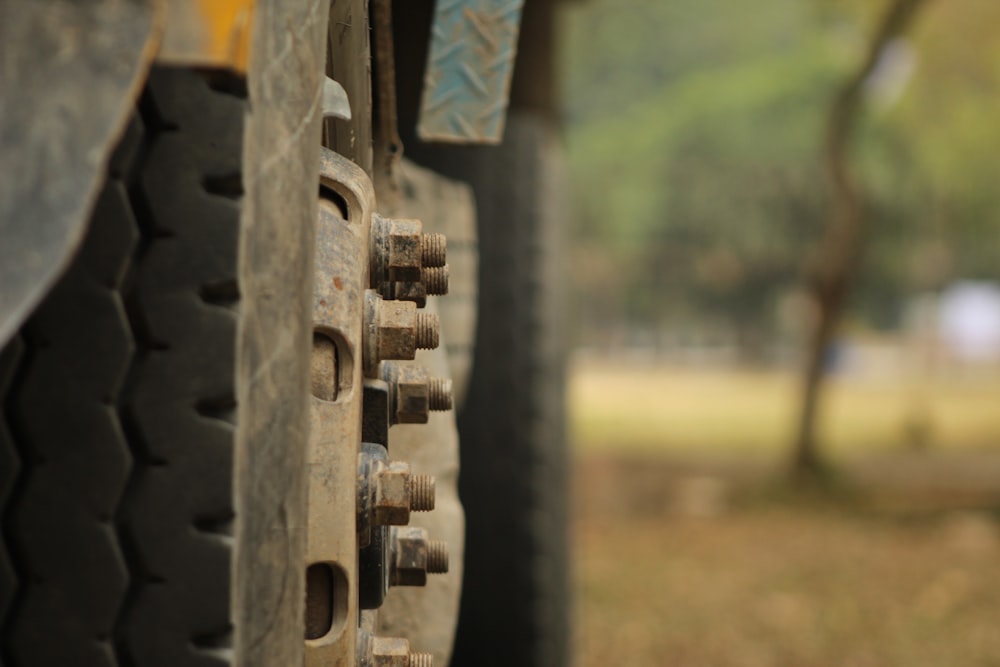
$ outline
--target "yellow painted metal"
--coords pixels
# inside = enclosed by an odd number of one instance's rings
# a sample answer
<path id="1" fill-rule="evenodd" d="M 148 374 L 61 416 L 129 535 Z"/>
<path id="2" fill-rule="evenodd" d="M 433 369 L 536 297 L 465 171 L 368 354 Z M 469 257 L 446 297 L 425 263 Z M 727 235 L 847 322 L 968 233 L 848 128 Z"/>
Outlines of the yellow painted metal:
<path id="1" fill-rule="evenodd" d="M 157 61 L 163 63 L 206 66 L 227 68 L 239 72 L 247 72 L 251 25 L 257 0 L 168 0 L 166 15 L 166 28 Z"/>

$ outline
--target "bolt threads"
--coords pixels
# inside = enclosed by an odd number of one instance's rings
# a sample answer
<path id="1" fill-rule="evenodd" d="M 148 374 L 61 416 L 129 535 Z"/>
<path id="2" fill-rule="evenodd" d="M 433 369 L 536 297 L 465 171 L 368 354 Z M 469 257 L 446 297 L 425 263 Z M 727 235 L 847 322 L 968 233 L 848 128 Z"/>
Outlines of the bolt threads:
<path id="1" fill-rule="evenodd" d="M 445 235 L 440 233 L 423 233 L 421 237 L 421 262 L 423 267 L 440 267 L 445 265 L 446 261 L 447 241 Z"/>
<path id="2" fill-rule="evenodd" d="M 428 653 L 415 652 L 411 652 L 409 658 L 408 667 L 433 667 L 433 655 Z"/>
<path id="3" fill-rule="evenodd" d="M 432 411 L 444 411 L 451 410 L 453 406 L 452 380 L 445 378 L 430 378 L 428 382 L 428 387 L 429 393 L 428 397 L 429 409 Z"/>
<path id="4" fill-rule="evenodd" d="M 423 349 L 428 350 L 437 348 L 439 344 L 439 319 L 437 315 L 432 313 L 417 313 L 415 323 L 415 336 L 417 349 Z"/>
<path id="5" fill-rule="evenodd" d="M 422 272 L 421 279 L 428 295 L 444 295 L 448 294 L 449 288 L 449 267 L 445 265 L 434 267 L 423 267 Z"/>
<path id="6" fill-rule="evenodd" d="M 435 479 L 433 476 L 424 474 L 411 474 L 410 478 L 409 487 L 410 496 L 409 501 L 411 511 L 432 511 L 435 506 Z"/>
<path id="7" fill-rule="evenodd" d="M 440 574 L 447 573 L 449 569 L 449 555 L 445 541 L 435 540 L 429 540 L 427 547 L 427 561 L 426 568 L 428 573 L 435 574 Z"/>

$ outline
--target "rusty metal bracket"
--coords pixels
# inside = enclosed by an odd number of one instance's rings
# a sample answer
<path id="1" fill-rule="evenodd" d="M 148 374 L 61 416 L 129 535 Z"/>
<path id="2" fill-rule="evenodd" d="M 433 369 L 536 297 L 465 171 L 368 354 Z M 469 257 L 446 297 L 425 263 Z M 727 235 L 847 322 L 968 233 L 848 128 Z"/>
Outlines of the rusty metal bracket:
<path id="1" fill-rule="evenodd" d="M 313 390 L 309 447 L 309 471 L 307 567 L 307 636 L 305 650 L 306 667 L 346 666 L 355 664 L 358 626 L 358 589 L 357 473 L 361 439 L 363 330 L 362 324 L 368 275 L 368 250 L 374 195 L 370 180 L 361 168 L 330 150 L 322 150 L 320 164 L 321 195 L 316 241 L 314 308 Z"/>

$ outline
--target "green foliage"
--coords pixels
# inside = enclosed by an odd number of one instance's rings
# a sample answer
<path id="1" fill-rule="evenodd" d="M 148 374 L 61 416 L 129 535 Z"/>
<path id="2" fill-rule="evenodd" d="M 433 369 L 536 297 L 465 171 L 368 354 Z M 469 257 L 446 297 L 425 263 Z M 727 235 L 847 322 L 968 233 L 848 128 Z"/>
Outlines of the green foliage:
<path id="1" fill-rule="evenodd" d="M 572 189 L 579 259 L 592 268 L 578 282 L 593 322 L 617 321 L 651 326 L 680 319 L 727 319 L 742 328 L 766 331 L 773 325 L 775 300 L 798 282 L 818 241 L 824 215 L 823 130 L 833 93 L 861 59 L 880 6 L 858 1 L 744 0 L 588 0 L 565 10 L 565 93 Z M 1000 18 L 1000 5 L 992 0 L 954 0 L 929 4 L 909 45 L 917 66 L 901 97 L 881 106 L 873 103 L 859 131 L 856 163 L 868 204 L 869 242 L 853 316 L 875 326 L 892 326 L 903 294 L 933 287 L 955 276 L 1000 277 L 997 249 L 1000 190 L 994 185 L 1000 126 L 991 116 L 1000 95 L 1000 47 L 990 32 Z"/>

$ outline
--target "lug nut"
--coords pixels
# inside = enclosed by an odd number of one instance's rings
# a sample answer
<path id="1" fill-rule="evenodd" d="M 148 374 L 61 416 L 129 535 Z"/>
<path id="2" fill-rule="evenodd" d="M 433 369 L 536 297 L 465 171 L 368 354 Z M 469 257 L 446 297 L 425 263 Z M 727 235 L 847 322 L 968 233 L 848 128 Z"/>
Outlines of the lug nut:
<path id="1" fill-rule="evenodd" d="M 377 287 L 382 283 L 389 283 L 395 281 L 420 281 L 421 267 L 440 267 L 446 263 L 446 239 L 443 234 L 433 233 L 422 233 L 422 222 L 414 219 L 389 219 L 375 214 L 372 219 L 370 269 L 373 287 Z"/>
<path id="2" fill-rule="evenodd" d="M 413 219 L 389 219 L 376 214 L 372 216 L 371 239 L 371 256 L 369 262 L 371 286 L 388 296 L 387 291 L 392 291 L 392 284 L 396 282 L 420 282 L 424 279 L 422 275 L 424 269 L 445 267 L 447 257 L 447 241 L 445 235 L 438 233 L 423 233 L 421 221 Z M 437 293 L 444 294 L 448 287 L 439 288 Z M 441 277 L 435 277 L 439 285 Z"/>
<path id="3" fill-rule="evenodd" d="M 446 261 L 447 241 L 445 235 L 440 233 L 424 233 L 421 237 L 421 257 L 423 267 L 440 267 L 445 265 Z"/>
<path id="4" fill-rule="evenodd" d="M 369 505 L 372 509 L 374 525 L 404 526 L 408 523 L 411 511 L 430 511 L 434 509 L 436 496 L 436 483 L 432 475 L 412 474 L 409 463 L 394 461 L 375 461 L 372 465 L 372 482 L 371 487 L 372 499 Z"/>
<path id="5" fill-rule="evenodd" d="M 362 667 L 433 667 L 433 654 L 417 652 L 411 652 L 407 639 L 391 637 L 372 637 L 362 629 L 359 634 L 359 657 L 358 664 Z"/>
<path id="6" fill-rule="evenodd" d="M 438 346 L 440 321 L 436 314 L 417 312 L 416 304 L 406 301 L 385 301 L 372 290 L 368 290 L 366 293 L 365 324 L 364 366 L 367 375 L 373 371 L 382 360 L 406 360 L 415 358 L 416 349 L 433 349 Z"/>
<path id="7" fill-rule="evenodd" d="M 448 554 L 446 545 L 442 542 L 428 539 L 428 530 L 417 527 L 400 527 L 391 529 L 390 584 L 396 586 L 426 586 L 427 574 L 443 574 L 448 572 Z"/>
<path id="8" fill-rule="evenodd" d="M 448 294 L 449 288 L 449 269 L 448 265 L 433 267 L 423 267 L 421 273 L 421 281 L 425 286 L 426 291 L 428 295 L 444 295 Z"/>
<path id="9" fill-rule="evenodd" d="M 392 298 L 397 300 L 413 302 L 419 310 L 426 306 L 428 293 L 424 282 L 398 282 L 393 284 L 392 288 L 388 296 L 382 295 L 386 298 Z"/>
<path id="10" fill-rule="evenodd" d="M 415 424 L 427 423 L 430 411 L 446 411 L 452 408 L 453 401 L 451 380 L 446 378 L 429 377 L 426 368 L 407 364 L 400 364 L 389 361 L 381 365 L 381 377 L 389 386 L 389 408 L 390 424 L 408 423 Z"/>

